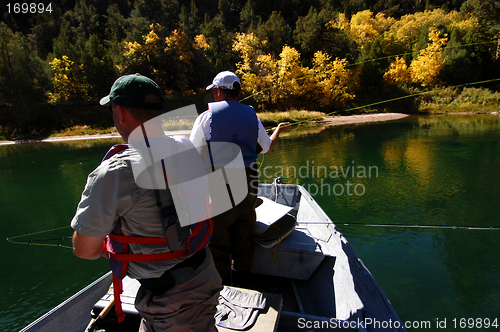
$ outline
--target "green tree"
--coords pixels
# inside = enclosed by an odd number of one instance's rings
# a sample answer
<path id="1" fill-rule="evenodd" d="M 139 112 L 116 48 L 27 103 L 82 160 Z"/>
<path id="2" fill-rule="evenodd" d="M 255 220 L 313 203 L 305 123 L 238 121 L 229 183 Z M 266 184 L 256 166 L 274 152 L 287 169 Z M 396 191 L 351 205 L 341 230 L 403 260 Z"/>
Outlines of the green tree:
<path id="1" fill-rule="evenodd" d="M 84 79 L 87 85 L 85 94 L 94 99 L 101 97 L 109 92 L 109 88 L 117 75 L 112 59 L 108 52 L 108 48 L 99 39 L 96 35 L 91 35 L 89 39 L 85 42 L 80 61 L 83 65 Z"/>
<path id="2" fill-rule="evenodd" d="M 185 33 L 189 39 L 193 39 L 196 35 L 200 33 L 200 27 L 201 21 L 199 15 L 199 11 L 196 5 L 194 0 L 191 0 L 190 8 L 188 13 L 187 8 L 183 5 L 181 9 L 181 12 L 179 16 L 179 30 Z"/>
<path id="3" fill-rule="evenodd" d="M 126 38 L 127 20 L 120 11 L 118 4 L 113 4 L 107 8 L 107 13 L 105 26 L 105 30 L 106 40 L 108 40 L 108 44 L 110 45 L 114 43 L 119 42 Z"/>
<path id="4" fill-rule="evenodd" d="M 219 0 L 218 3 L 219 13 L 218 15 L 227 30 L 232 31 L 236 30 L 239 25 L 239 18 L 241 10 L 239 3 L 239 1 L 235 0 Z"/>
<path id="5" fill-rule="evenodd" d="M 305 58 L 312 58 L 315 52 L 320 51 L 330 51 L 330 43 L 333 33 L 333 28 L 328 23 L 335 18 L 335 13 L 324 9 L 318 10 L 313 7 L 311 7 L 306 17 L 299 17 L 296 23 L 296 27 L 293 33 L 295 41 L 300 47 L 302 53 Z"/>
<path id="6" fill-rule="evenodd" d="M 495 58 L 498 59 L 500 56 L 500 2 L 493 0 L 467 0 L 462 6 L 461 10 L 468 13 L 472 13 L 479 18 L 481 24 L 489 26 L 491 29 L 493 34 L 497 36 L 498 41 Z"/>
<path id="7" fill-rule="evenodd" d="M 38 104 L 46 100 L 45 93 L 49 89 L 48 71 L 44 62 L 40 59 L 31 45 L 25 36 L 18 32 L 15 33 L 2 22 L 0 22 L 0 103 L 5 105 L 10 105 L 13 112 L 12 124 L 23 129 L 30 125 L 35 118 Z"/>
<path id="8" fill-rule="evenodd" d="M 227 31 L 219 16 L 216 16 L 213 20 L 207 21 L 207 16 L 203 29 L 203 34 L 210 47 L 206 52 L 208 58 L 212 66 L 214 73 L 223 70 L 231 70 L 236 62 L 235 56 L 232 51 L 233 34 L 228 32 Z"/>
<path id="9" fill-rule="evenodd" d="M 273 56 L 278 56 L 281 52 L 284 45 L 290 45 L 292 41 L 292 31 L 289 25 L 285 21 L 280 13 L 274 10 L 267 21 L 258 25 L 257 30 L 257 35 L 260 39 L 268 41 L 267 42 L 264 49 L 265 53 L 269 53 Z"/>
<path id="10" fill-rule="evenodd" d="M 62 58 L 63 55 L 65 55 L 72 59 L 76 59 L 78 57 L 79 53 L 76 48 L 76 38 L 75 34 L 72 29 L 69 21 L 64 20 L 61 25 L 61 29 L 58 37 L 53 40 L 53 51 L 48 57 L 48 59 L 58 58 Z"/>
<path id="11" fill-rule="evenodd" d="M 157 23 L 162 25 L 168 32 L 178 28 L 178 23 L 180 11 L 179 2 L 176 0 L 136 0 L 131 15 L 132 19 L 142 18 L 146 19 L 150 23 Z"/>
<path id="12" fill-rule="evenodd" d="M 260 20 L 260 16 L 256 14 L 255 5 L 252 0 L 248 0 L 243 8 L 241 12 L 240 19 L 240 26 L 239 24 L 240 31 L 245 33 L 254 32 Z"/>
<path id="13" fill-rule="evenodd" d="M 39 15 L 33 16 L 31 23 L 32 25 L 31 32 L 28 36 L 28 38 L 33 45 L 38 55 L 43 59 L 47 57 L 49 53 L 53 52 L 53 41 L 59 34 L 62 22 L 62 12 L 60 8 L 54 5 L 52 13 L 46 13 L 43 15 Z"/>
<path id="14" fill-rule="evenodd" d="M 92 35 L 97 35 L 101 38 L 104 34 L 104 30 L 101 30 L 100 22 L 101 18 L 93 4 L 87 5 L 85 0 L 78 0 L 75 5 L 74 10 L 67 13 L 66 17 L 70 21 L 73 28 L 76 34 L 77 38 L 82 37 L 86 40 Z"/>

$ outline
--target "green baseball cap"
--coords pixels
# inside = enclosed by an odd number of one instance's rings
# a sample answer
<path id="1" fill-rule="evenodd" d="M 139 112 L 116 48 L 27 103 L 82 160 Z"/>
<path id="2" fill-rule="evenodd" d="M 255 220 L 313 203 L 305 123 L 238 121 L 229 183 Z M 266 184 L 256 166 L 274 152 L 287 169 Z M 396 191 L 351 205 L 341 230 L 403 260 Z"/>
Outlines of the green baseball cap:
<path id="1" fill-rule="evenodd" d="M 106 105 L 111 102 L 115 103 L 122 106 L 151 110 L 159 110 L 163 109 L 163 105 L 164 99 L 160 88 L 156 82 L 145 76 L 143 76 L 137 73 L 123 76 L 117 79 L 112 86 L 109 95 L 104 97 L 100 101 L 100 105 Z M 155 94 L 160 97 L 161 101 L 160 103 L 153 103 L 147 102 L 146 97 L 151 94 Z"/>

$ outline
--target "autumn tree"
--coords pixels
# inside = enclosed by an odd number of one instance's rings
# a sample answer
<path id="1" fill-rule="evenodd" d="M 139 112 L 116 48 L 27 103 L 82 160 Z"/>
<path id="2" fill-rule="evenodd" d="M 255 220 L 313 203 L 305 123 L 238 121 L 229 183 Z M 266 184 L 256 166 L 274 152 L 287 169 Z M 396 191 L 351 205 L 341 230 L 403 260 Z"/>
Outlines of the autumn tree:
<path id="1" fill-rule="evenodd" d="M 348 61 L 338 59 L 332 60 L 330 55 L 321 52 L 317 52 L 313 61 L 314 65 L 311 69 L 301 65 L 300 53 L 294 48 L 289 46 L 284 46 L 277 60 L 270 54 L 264 54 L 259 46 L 261 40 L 253 34 L 238 34 L 232 48 L 240 54 L 242 61 L 238 62 L 237 74 L 241 76 L 243 90 L 257 101 L 261 109 L 280 109 L 322 107 L 328 109 L 342 105 L 354 97 L 352 90 L 351 72 L 347 69 Z"/>
<path id="2" fill-rule="evenodd" d="M 389 85 L 402 85 L 406 84 L 410 82 L 410 72 L 405 60 L 401 57 L 397 56 L 394 61 L 390 65 L 388 71 L 384 74 L 383 78 L 385 83 Z"/>
<path id="3" fill-rule="evenodd" d="M 429 32 L 429 44 L 426 49 L 421 50 L 419 56 L 414 60 L 412 62 L 410 66 L 410 74 L 412 82 L 421 84 L 423 87 L 433 85 L 437 82 L 439 73 L 446 59 L 443 59 L 443 51 L 448 39 L 447 33 L 442 38 L 439 29 L 431 29 Z"/>
<path id="4" fill-rule="evenodd" d="M 87 85 L 84 78 L 83 65 L 78 65 L 67 56 L 63 55 L 61 59 L 55 58 L 50 63 L 53 73 L 53 77 L 52 82 L 53 86 L 52 91 L 48 92 L 48 95 L 51 102 L 57 102 L 81 100 L 87 98 L 86 89 Z"/>
<path id="5" fill-rule="evenodd" d="M 174 30 L 170 36 L 166 37 L 165 42 L 165 50 L 166 56 L 171 62 L 169 63 L 175 67 L 175 92 L 172 91 L 168 94 L 187 94 L 194 93 L 193 88 L 196 83 L 194 79 L 194 49 L 192 41 L 189 40 L 186 33 Z"/>
<path id="6" fill-rule="evenodd" d="M 316 85 L 313 91 L 315 100 L 318 100 L 320 106 L 327 109 L 344 107 L 348 101 L 352 100 L 356 96 L 353 92 L 352 72 L 348 67 L 348 63 L 346 59 L 333 59 L 327 54 L 319 51 L 314 54 L 312 73 L 314 74 L 312 78 Z"/>
<path id="7" fill-rule="evenodd" d="M 174 68 L 169 63 L 165 53 L 165 28 L 159 24 L 151 24 L 149 32 L 141 37 L 142 41 L 124 42 L 124 52 L 125 62 L 119 66 L 119 71 L 124 73 L 137 72 L 150 77 L 159 83 L 162 87 L 169 88 L 173 88 L 172 81 L 175 76 Z"/>

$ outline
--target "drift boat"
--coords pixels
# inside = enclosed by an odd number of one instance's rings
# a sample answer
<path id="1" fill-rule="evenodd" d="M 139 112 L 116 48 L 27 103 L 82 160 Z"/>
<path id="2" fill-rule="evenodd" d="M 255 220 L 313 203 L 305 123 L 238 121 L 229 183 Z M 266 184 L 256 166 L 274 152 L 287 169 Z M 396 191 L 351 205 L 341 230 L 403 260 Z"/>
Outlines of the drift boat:
<path id="1" fill-rule="evenodd" d="M 293 216 L 295 225 L 286 237 L 280 238 L 278 242 L 262 246 L 256 244 L 252 269 L 252 278 L 244 288 L 263 293 L 268 300 L 254 327 L 258 331 L 406 331 L 395 310 L 373 277 L 341 233 L 304 187 L 297 185 L 275 184 L 260 184 L 258 196 L 262 199 L 286 207 L 287 216 Z M 95 315 L 112 299 L 111 276 L 109 272 L 26 327 L 20 332 L 76 332 L 85 331 L 91 319 L 91 312 Z M 126 321 L 118 325 L 113 310 L 107 315 L 98 328 L 103 328 L 107 331 L 137 331 L 138 323 L 140 319 L 133 305 L 135 294 L 139 286 L 137 281 L 127 278 L 124 281 L 124 291 L 121 296 L 123 308 L 126 315 Z"/>

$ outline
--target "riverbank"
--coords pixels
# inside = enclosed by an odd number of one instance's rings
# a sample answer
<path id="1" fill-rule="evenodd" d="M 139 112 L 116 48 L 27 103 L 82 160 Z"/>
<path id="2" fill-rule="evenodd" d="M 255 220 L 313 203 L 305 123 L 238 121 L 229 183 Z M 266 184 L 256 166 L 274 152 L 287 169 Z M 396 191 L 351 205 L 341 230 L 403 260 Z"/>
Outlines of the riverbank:
<path id="1" fill-rule="evenodd" d="M 345 116 L 330 116 L 317 120 L 316 122 L 323 125 L 330 125 L 334 126 L 339 125 L 343 125 L 356 123 L 373 122 L 388 121 L 401 119 L 409 116 L 408 114 L 398 113 L 376 113 L 372 114 L 355 115 Z M 53 137 L 38 139 L 30 139 L 10 141 L 0 141 L 0 146 L 5 145 L 30 143 L 43 142 L 55 142 L 81 140 L 94 139 L 119 138 L 120 136 L 118 132 L 114 132 L 107 134 L 83 135 Z M 188 130 L 182 130 L 184 131 L 167 132 L 171 135 L 189 135 L 190 131 Z"/>

